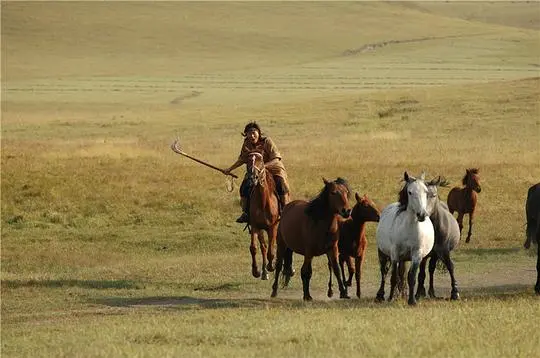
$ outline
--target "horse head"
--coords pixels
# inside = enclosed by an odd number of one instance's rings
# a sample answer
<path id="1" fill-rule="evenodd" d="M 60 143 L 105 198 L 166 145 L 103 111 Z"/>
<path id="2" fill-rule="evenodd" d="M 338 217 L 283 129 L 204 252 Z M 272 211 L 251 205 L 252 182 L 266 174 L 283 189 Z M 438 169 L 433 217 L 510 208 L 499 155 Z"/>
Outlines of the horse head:
<path id="1" fill-rule="evenodd" d="M 427 210 L 430 215 L 436 210 L 437 206 L 440 202 L 438 195 L 438 187 L 445 187 L 449 186 L 450 182 L 444 177 L 439 176 L 426 183 L 428 189 L 427 198 Z"/>
<path id="2" fill-rule="evenodd" d="M 251 186 L 264 185 L 265 177 L 265 169 L 263 155 L 258 152 L 252 152 L 248 154 L 246 166 L 247 166 L 247 177 L 248 181 Z"/>
<path id="3" fill-rule="evenodd" d="M 347 183 L 343 178 L 338 178 L 334 181 L 328 181 L 323 178 L 323 181 L 325 185 L 324 192 L 326 192 L 327 198 L 328 208 L 331 212 L 336 213 L 340 215 L 345 218 L 349 218 L 351 211 L 349 204 L 349 199 L 350 191 Z"/>
<path id="4" fill-rule="evenodd" d="M 351 215 L 352 219 L 356 221 L 367 221 L 378 222 L 380 218 L 380 212 L 376 205 L 365 195 L 361 198 L 357 192 L 355 194 L 356 203 L 352 210 Z"/>
<path id="5" fill-rule="evenodd" d="M 480 179 L 478 174 L 480 169 L 476 168 L 469 168 L 471 169 L 466 169 L 466 173 L 462 181 L 465 186 L 479 193 L 481 192 Z"/>
<path id="6" fill-rule="evenodd" d="M 403 207 L 412 212 L 417 217 L 418 221 L 422 222 L 429 216 L 428 207 L 428 188 L 425 182 L 425 174 L 423 173 L 418 179 L 405 172 L 404 175 L 405 186 L 400 193 L 400 202 Z"/>

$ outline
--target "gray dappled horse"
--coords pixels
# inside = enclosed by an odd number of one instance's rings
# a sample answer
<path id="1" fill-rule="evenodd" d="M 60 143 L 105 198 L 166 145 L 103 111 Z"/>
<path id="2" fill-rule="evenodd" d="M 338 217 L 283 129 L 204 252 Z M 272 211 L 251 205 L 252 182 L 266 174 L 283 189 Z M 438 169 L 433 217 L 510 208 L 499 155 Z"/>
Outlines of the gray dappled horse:
<path id="1" fill-rule="evenodd" d="M 418 288 L 416 294 L 417 299 L 426 296 L 424 285 L 425 275 L 426 277 L 425 268 L 427 260 L 430 257 L 429 267 L 430 279 L 428 292 L 429 296 L 435 298 L 433 282 L 433 278 L 437 262 L 439 259 L 443 261 L 450 275 L 451 281 L 451 299 L 455 300 L 459 299 L 459 293 L 454 275 L 454 265 L 449 253 L 457 246 L 460 240 L 460 230 L 458 222 L 450 212 L 447 205 L 438 198 L 438 186 L 447 186 L 448 182 L 440 177 L 426 183 L 428 187 L 428 209 L 434 229 L 435 236 L 435 240 L 432 252 L 422 260 L 418 277 Z"/>

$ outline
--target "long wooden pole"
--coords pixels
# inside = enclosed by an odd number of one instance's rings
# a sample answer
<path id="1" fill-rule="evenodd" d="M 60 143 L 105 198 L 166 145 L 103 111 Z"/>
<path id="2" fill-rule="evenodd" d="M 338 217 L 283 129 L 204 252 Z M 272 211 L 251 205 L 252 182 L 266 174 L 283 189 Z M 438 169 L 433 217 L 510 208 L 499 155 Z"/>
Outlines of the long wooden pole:
<path id="1" fill-rule="evenodd" d="M 216 170 L 219 171 L 224 174 L 229 175 L 235 178 L 238 178 L 238 176 L 232 173 L 225 173 L 222 169 L 212 165 L 204 161 L 191 156 L 181 150 L 178 146 L 178 139 L 171 145 L 171 149 L 176 153 L 186 157 L 206 166 Z"/>

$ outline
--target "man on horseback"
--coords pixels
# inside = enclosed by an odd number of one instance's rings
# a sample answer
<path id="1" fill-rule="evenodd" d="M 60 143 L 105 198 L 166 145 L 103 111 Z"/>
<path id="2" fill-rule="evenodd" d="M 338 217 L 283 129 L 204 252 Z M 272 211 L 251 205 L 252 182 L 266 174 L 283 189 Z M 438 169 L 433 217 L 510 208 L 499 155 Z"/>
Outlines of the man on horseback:
<path id="1" fill-rule="evenodd" d="M 246 164 L 249 153 L 257 152 L 263 155 L 265 167 L 272 174 L 276 184 L 276 189 L 279 199 L 281 208 L 287 204 L 289 199 L 289 186 L 287 180 L 287 176 L 284 165 L 282 161 L 282 157 L 273 141 L 270 137 L 262 136 L 260 126 L 255 122 L 251 122 L 246 125 L 242 134 L 245 138 L 242 145 L 239 156 L 235 163 L 223 171 L 226 174 L 230 174 L 230 172 L 244 164 Z M 251 189 L 247 178 L 245 177 L 240 187 L 241 203 L 243 212 L 236 222 L 241 223 L 248 223 L 249 204 L 248 201 Z"/>

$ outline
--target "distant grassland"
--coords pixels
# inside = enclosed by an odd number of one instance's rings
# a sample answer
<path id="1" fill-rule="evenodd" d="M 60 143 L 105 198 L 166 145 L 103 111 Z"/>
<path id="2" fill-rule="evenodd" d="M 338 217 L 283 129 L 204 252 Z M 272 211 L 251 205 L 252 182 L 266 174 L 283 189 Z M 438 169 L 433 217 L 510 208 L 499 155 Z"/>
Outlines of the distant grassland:
<path id="1" fill-rule="evenodd" d="M 536 354 L 538 301 L 532 294 L 535 256 L 520 249 L 524 238 L 524 205 L 527 188 L 540 180 L 540 16 L 538 4 L 522 2 L 83 2 L 22 2 L 2 2 L 1 272 L 2 352 L 4 356 L 335 356 L 339 354 L 377 356 L 528 356 Z M 228 194 L 224 176 L 171 152 L 169 145 L 178 136 L 185 151 L 222 168 L 231 165 L 239 152 L 243 125 L 255 119 L 278 145 L 289 174 L 293 198 L 311 199 L 322 188 L 322 178 L 346 177 L 355 191 L 367 194 L 382 207 L 395 200 L 405 169 L 416 176 L 425 169 L 429 177 L 442 175 L 458 186 L 466 168 L 479 166 L 482 188 L 472 241 L 454 252 L 463 301 L 455 303 L 427 299 L 412 311 L 403 303 L 376 305 L 372 302 L 379 278 L 376 258 L 375 225 L 368 225 L 369 246 L 362 300 L 325 300 L 327 270 L 324 257 L 315 261 L 313 284 L 315 304 L 303 305 L 299 277 L 275 300 L 269 299 L 270 283 L 250 278 L 248 236 L 233 220 L 240 214 L 237 189 Z M 436 274 L 437 293 L 447 298 L 450 284 L 444 272 Z M 303 258 L 294 256 L 298 272 Z M 439 190 L 444 201 L 449 189 Z"/>

